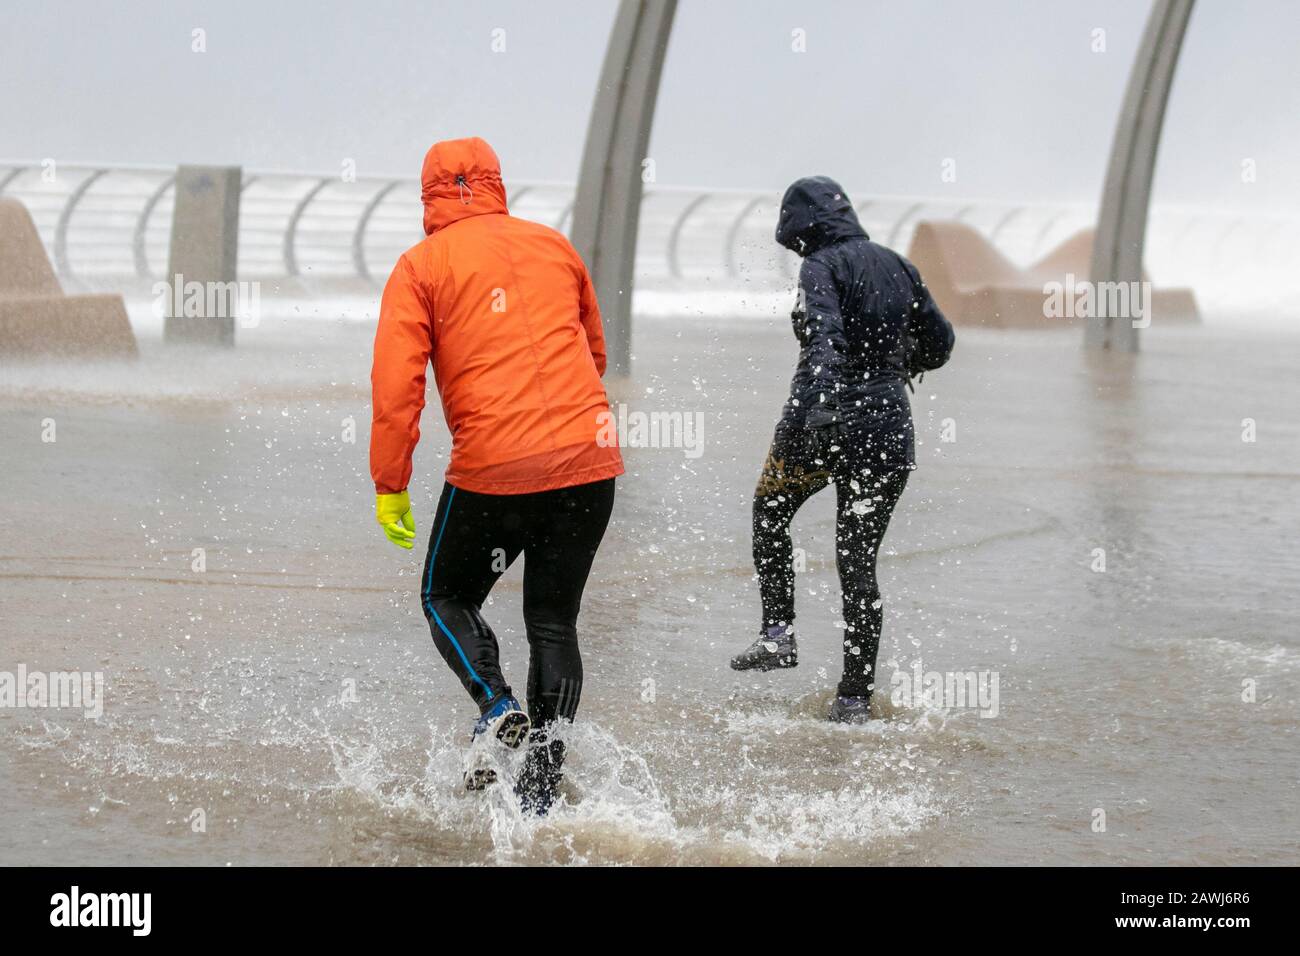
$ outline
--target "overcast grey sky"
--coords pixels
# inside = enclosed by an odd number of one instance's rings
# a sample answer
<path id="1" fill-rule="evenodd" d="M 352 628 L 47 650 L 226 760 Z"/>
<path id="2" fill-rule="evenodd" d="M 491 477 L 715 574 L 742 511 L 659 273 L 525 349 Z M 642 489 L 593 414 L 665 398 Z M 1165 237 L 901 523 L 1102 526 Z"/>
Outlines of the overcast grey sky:
<path id="1" fill-rule="evenodd" d="M 612 0 L 555 0 L 307 2 L 303 0 L 197 2 L 52 0 L 7 5 L 0 71 L 0 158 L 162 164 L 181 162 L 239 163 L 254 168 L 329 171 L 354 158 L 360 174 L 415 175 L 430 141 L 479 134 L 497 146 L 508 179 L 574 180 L 590 104 L 615 6 Z M 1150 5 L 1142 0 L 1047 2 L 1037 0 L 916 0 L 912 2 L 681 0 L 666 65 L 651 147 L 660 183 L 780 189 L 799 174 L 830 173 L 858 193 L 1095 200 L 1127 74 Z M 1162 147 L 1156 200 L 1295 208 L 1300 151 L 1300 4 L 1286 0 L 1199 0 L 1191 22 Z M 1239 170 L 1247 157 L 1258 164 L 1258 183 L 1243 185 Z M 956 159 L 957 183 L 939 179 L 943 159 Z M 791 30 L 806 30 L 807 53 L 791 51 Z M 206 30 L 206 53 L 191 52 L 193 29 Z M 1093 29 L 1106 30 L 1106 52 L 1092 52 Z M 490 49 L 495 28 L 505 30 L 505 53 Z"/>

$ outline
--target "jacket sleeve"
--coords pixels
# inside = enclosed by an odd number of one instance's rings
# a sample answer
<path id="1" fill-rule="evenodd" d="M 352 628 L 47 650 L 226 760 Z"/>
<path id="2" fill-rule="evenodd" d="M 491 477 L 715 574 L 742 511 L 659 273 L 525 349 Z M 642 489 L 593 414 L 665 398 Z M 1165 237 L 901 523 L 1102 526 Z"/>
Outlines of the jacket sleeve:
<path id="1" fill-rule="evenodd" d="M 814 256 L 805 259 L 801 268 L 799 283 L 801 303 L 806 312 L 806 344 L 809 350 L 811 381 L 815 404 L 809 408 L 806 420 L 807 425 L 814 428 L 840 421 L 839 394 L 844 385 L 844 366 L 847 347 L 837 285 L 830 265 Z"/>
<path id="2" fill-rule="evenodd" d="M 598 374 L 603 377 L 606 370 L 607 363 L 602 321 L 599 306 L 592 281 L 581 256 L 574 250 L 574 258 L 580 273 L 579 316 Z"/>
<path id="3" fill-rule="evenodd" d="M 419 419 L 425 403 L 426 371 L 432 351 L 431 314 L 427 298 L 407 257 L 403 255 L 395 267 L 384 290 L 375 340 L 372 373 L 372 423 L 370 449 L 371 474 L 378 494 L 399 493 L 407 488 L 412 470 L 412 455 L 420 436 Z"/>
<path id="4" fill-rule="evenodd" d="M 952 326 L 940 310 L 913 264 L 900 256 L 900 260 L 912 283 L 913 297 L 907 323 L 909 373 L 931 371 L 940 368 L 948 361 L 955 343 L 955 334 Z"/>

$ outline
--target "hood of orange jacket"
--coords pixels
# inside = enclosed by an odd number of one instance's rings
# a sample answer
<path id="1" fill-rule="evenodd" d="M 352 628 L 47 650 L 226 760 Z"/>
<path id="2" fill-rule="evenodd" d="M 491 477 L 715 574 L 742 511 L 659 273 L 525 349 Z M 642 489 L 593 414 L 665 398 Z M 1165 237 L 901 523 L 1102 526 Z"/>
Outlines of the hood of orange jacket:
<path id="1" fill-rule="evenodd" d="M 506 193 L 502 179 L 499 159 L 489 144 L 480 137 L 463 138 L 435 143 L 427 153 L 422 168 L 422 200 L 424 207 L 423 226 L 427 236 L 457 221 L 478 215 L 507 213 Z"/>
<path id="2" fill-rule="evenodd" d="M 497 156 L 482 138 L 438 142 L 426 154 L 422 174 L 425 238 L 401 255 L 384 289 L 375 338 L 372 388 L 371 471 L 378 494 L 393 494 L 408 489 L 430 363 L 453 442 L 445 480 L 454 487 L 485 494 L 526 494 L 606 479 L 624 473 L 602 377 L 606 366 L 604 336 L 595 290 L 582 258 L 557 229 L 509 215 Z"/>

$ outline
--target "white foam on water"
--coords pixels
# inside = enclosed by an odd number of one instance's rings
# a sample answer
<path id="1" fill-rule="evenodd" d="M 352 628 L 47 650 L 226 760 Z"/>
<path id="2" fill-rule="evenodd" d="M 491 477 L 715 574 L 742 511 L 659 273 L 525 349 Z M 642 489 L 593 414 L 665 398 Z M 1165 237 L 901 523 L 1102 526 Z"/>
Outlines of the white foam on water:
<path id="1" fill-rule="evenodd" d="M 1228 666 L 1260 667 L 1267 671 L 1294 672 L 1300 669 L 1300 654 L 1282 645 L 1258 646 L 1230 639 L 1215 637 L 1194 642 L 1191 646 L 1192 651 L 1200 651 L 1221 661 Z"/>
<path id="2" fill-rule="evenodd" d="M 523 759 L 523 751 L 495 753 L 499 783 L 479 793 L 466 792 L 461 779 L 466 743 L 463 733 L 453 734 L 431 726 L 426 765 L 418 776 L 394 767 L 378 741 L 350 741 L 329 737 L 340 786 L 369 800 L 385 811 L 408 814 L 421 823 L 463 841 L 485 844 L 493 862 L 586 862 L 589 857 L 573 849 L 582 840 L 582 831 L 601 832 L 612 844 L 613 860 L 602 854 L 597 862 L 619 862 L 619 857 L 634 858 L 645 848 L 637 843 L 679 845 L 683 836 L 643 756 L 594 723 L 559 728 L 555 736 L 564 740 L 569 751 L 560 798 L 546 819 L 524 815 L 506 782 L 515 779 Z"/>
<path id="3" fill-rule="evenodd" d="M 915 832 L 939 816 L 942 812 L 934 790 L 926 785 L 907 786 L 899 790 L 888 791 L 865 784 L 834 790 L 800 790 L 788 788 L 772 788 L 755 796 L 742 828 L 729 830 L 723 837 L 729 840 L 740 840 L 772 862 L 810 860 L 829 848 L 865 850 L 878 841 Z"/>
<path id="4" fill-rule="evenodd" d="M 785 770 L 773 771 L 768 784 L 715 785 L 733 772 L 726 765 L 703 769 L 695 780 L 674 779 L 675 795 L 657 779 L 648 755 L 596 723 L 584 722 L 559 731 L 569 750 L 561 797 L 546 819 L 523 815 L 509 788 L 501 782 L 481 793 L 466 793 L 460 780 L 465 740 L 432 727 L 426 765 L 419 776 L 394 767 L 376 741 L 332 741 L 339 786 L 372 802 L 386 813 L 405 814 L 430 833 L 484 848 L 484 863 L 672 863 L 727 858 L 742 862 L 814 861 L 824 849 L 844 853 L 867 850 L 873 842 L 912 833 L 942 814 L 943 804 L 921 770 L 909 764 L 909 756 L 922 764 L 915 741 L 899 743 L 896 750 L 850 767 L 847 781 L 841 784 Z M 499 781 L 514 779 L 523 751 L 506 755 L 499 763 Z M 817 732 L 843 737 L 845 729 L 827 724 Z M 879 731 L 858 734 L 863 741 L 880 740 Z M 900 772 L 909 779 L 901 785 L 894 779 Z"/>
<path id="5" fill-rule="evenodd" d="M 872 701 L 872 719 L 866 724 L 833 723 L 826 719 L 832 695 L 829 691 L 816 691 L 791 699 L 749 699 L 726 711 L 725 720 L 728 732 L 742 734 L 777 735 L 797 729 L 821 735 L 846 735 L 850 738 L 920 739 L 927 738 L 956 742 L 961 738 L 952 722 L 959 716 L 957 711 L 932 705 L 919 695 L 915 705 L 905 706 L 894 703 L 884 691 L 876 693 Z"/>
<path id="6" fill-rule="evenodd" d="M 824 719 L 831 692 L 823 688 L 792 698 L 745 691 L 723 702 L 683 698 L 673 712 L 639 724 L 636 735 L 591 719 L 558 728 L 569 752 L 559 800 L 546 819 L 525 816 L 505 782 L 478 793 L 465 792 L 461 774 L 469 735 L 460 723 L 439 722 L 413 728 L 401 708 L 348 709 L 332 699 L 306 714 L 296 714 L 263 688 L 249 697 L 248 675 L 272 670 L 248 658 L 231 658 L 193 679 L 222 718 L 215 725 L 207 710 L 115 711 L 97 722 L 48 722 L 21 728 L 24 747 L 80 771 L 107 800 L 131 792 L 133 805 L 147 807 L 150 793 L 179 795 L 198 806 L 223 805 L 233 816 L 252 817 L 260 806 L 297 797 L 330 807 L 344 844 L 327 843 L 329 859 L 348 862 L 388 859 L 399 852 L 417 860 L 531 864 L 799 863 L 870 858 L 877 848 L 922 829 L 944 814 L 951 797 L 943 777 L 957 757 L 979 743 L 983 726 L 942 712 L 897 707 L 881 694 L 876 703 L 877 718 L 862 726 L 834 725 Z M 514 780 L 524 752 L 499 750 L 499 780 Z M 131 783 L 150 781 L 143 791 Z"/>

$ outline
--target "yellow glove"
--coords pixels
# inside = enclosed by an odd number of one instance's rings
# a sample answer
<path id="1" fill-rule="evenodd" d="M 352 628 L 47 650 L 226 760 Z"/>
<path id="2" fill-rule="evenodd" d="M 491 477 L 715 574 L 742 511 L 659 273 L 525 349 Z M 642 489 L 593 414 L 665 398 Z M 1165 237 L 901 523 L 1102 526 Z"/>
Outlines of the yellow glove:
<path id="1" fill-rule="evenodd" d="M 415 536 L 415 523 L 410 510 L 409 495 L 406 490 L 393 494 L 376 494 L 376 518 L 390 541 L 402 548 L 412 549 Z"/>

